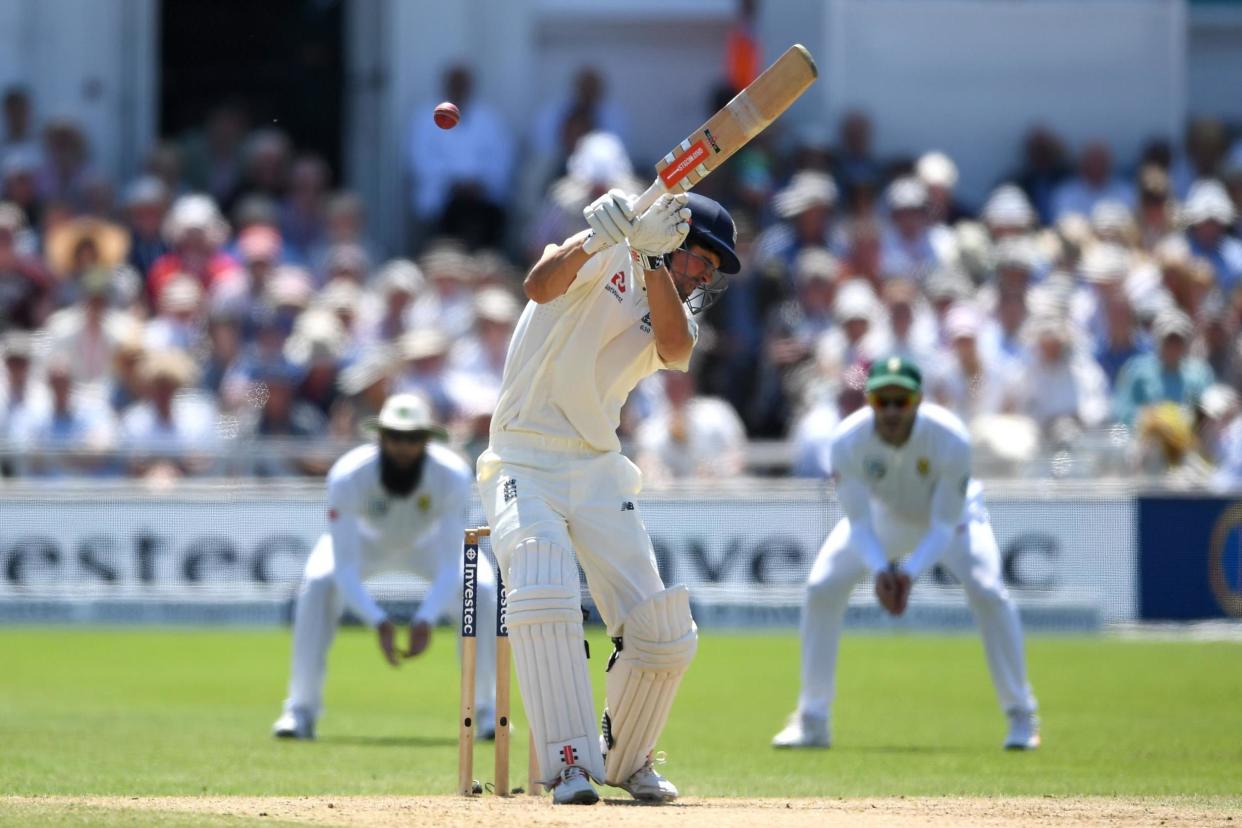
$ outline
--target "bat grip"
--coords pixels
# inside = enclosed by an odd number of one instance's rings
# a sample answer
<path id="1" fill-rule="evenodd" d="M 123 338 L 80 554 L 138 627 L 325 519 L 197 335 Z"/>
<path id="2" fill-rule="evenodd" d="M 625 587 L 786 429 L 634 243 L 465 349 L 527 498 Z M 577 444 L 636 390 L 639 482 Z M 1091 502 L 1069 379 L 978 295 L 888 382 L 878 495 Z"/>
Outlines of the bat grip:
<path id="1" fill-rule="evenodd" d="M 635 217 L 642 215 L 648 208 L 652 206 L 657 199 L 668 191 L 661 178 L 657 177 L 653 183 L 639 196 L 632 206 L 632 210 Z"/>

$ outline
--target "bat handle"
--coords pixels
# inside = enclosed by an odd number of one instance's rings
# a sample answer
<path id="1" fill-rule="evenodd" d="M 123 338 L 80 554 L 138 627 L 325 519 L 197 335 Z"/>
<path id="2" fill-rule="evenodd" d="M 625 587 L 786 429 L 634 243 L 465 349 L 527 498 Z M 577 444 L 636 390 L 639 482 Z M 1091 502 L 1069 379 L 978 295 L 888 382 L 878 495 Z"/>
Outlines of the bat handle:
<path id="1" fill-rule="evenodd" d="M 643 213 L 662 195 L 668 192 L 661 178 L 657 177 L 653 183 L 643 192 L 633 204 L 632 209 L 635 217 L 639 216 Z"/>

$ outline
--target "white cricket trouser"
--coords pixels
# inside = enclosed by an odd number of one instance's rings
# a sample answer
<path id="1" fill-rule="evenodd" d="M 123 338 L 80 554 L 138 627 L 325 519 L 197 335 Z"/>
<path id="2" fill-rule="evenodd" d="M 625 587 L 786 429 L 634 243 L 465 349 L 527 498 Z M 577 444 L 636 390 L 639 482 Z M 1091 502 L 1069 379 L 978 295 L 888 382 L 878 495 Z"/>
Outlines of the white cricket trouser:
<path id="1" fill-rule="evenodd" d="M 964 527 L 959 528 L 940 562 L 962 583 L 973 614 L 981 630 L 988 666 L 1002 710 L 1034 711 L 1037 704 L 1027 680 L 1022 631 L 1018 614 L 1002 580 L 1000 552 L 981 502 L 975 502 Z M 867 565 L 851 545 L 849 520 L 843 518 L 828 536 L 813 565 L 808 582 L 801 625 L 802 647 L 802 686 L 798 711 L 816 717 L 829 717 L 835 693 L 836 662 L 845 613 L 852 590 L 871 574 Z M 895 560 L 915 547 L 922 532 L 887 519 L 876 521 L 876 531 L 891 561 Z"/>
<path id="2" fill-rule="evenodd" d="M 309 711 L 316 719 L 321 712 L 327 655 L 333 641 L 343 609 L 343 601 L 334 579 L 334 560 L 331 536 L 325 533 L 318 541 L 307 561 L 294 612 L 292 665 L 285 711 L 296 707 Z M 477 642 L 476 710 L 495 708 L 495 623 L 488 623 L 483 619 L 494 619 L 496 595 L 495 576 L 490 566 L 479 566 L 478 571 L 478 616 L 480 620 Z M 408 572 L 431 582 L 436 572 L 411 565 L 400 567 L 380 564 L 369 567 L 364 561 L 363 579 L 385 572 Z M 420 561 L 436 561 L 445 553 L 437 549 L 435 554 L 424 554 L 415 549 L 410 557 Z M 398 646 L 405 647 L 404 632 L 398 629 Z M 383 659 L 376 647 L 377 663 Z M 461 605 L 459 599 L 454 605 L 459 613 Z"/>
<path id="3" fill-rule="evenodd" d="M 478 459 L 480 494 L 491 530 L 492 547 L 504 572 L 509 572 L 509 555 L 518 541 L 535 537 L 574 552 L 587 580 L 587 585 L 610 635 L 616 635 L 632 608 L 665 589 L 660 577 L 652 544 L 635 505 L 643 477 L 635 465 L 619 453 L 576 454 L 563 451 L 502 445 L 503 459 L 490 449 Z M 502 487 L 510 480 L 516 488 L 507 500 Z"/>

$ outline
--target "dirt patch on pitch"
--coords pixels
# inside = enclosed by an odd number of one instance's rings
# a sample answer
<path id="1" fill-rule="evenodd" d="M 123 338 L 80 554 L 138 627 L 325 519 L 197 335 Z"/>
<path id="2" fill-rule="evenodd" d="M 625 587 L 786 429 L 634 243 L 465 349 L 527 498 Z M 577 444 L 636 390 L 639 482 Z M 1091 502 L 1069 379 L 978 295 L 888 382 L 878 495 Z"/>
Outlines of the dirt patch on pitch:
<path id="1" fill-rule="evenodd" d="M 29 815 L 33 822 L 96 809 L 112 815 L 132 814 L 145 824 L 152 819 L 173 823 L 221 820 L 228 824 L 289 824 L 418 828 L 496 825 L 633 828 L 666 825 L 712 828 L 755 828 L 759 826 L 993 826 L 998 827 L 1063 825 L 1242 826 L 1242 815 L 1233 807 L 1165 799 L 1055 798 L 748 799 L 685 799 L 671 806 L 654 807 L 621 800 L 607 800 L 593 807 L 553 807 L 546 798 L 516 797 L 511 799 L 439 797 L 0 797 L 0 811 Z"/>

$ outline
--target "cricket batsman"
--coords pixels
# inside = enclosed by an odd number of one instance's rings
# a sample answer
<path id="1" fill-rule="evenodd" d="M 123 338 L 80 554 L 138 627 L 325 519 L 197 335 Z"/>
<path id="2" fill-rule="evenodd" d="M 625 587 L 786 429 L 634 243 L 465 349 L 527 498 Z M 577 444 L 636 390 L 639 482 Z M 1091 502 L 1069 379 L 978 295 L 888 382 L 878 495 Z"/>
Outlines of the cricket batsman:
<path id="1" fill-rule="evenodd" d="M 385 400 L 377 420 L 378 442 L 350 450 L 333 465 L 327 477 L 329 532 L 321 537 L 307 561 L 294 612 L 291 678 L 282 714 L 273 725 L 273 734 L 280 738 L 313 739 L 321 708 L 327 656 L 344 606 L 376 632 L 382 656 L 393 667 L 424 652 L 429 643 L 432 623 L 461 600 L 461 547 L 472 484 L 469 466 L 449 449 L 431 440 L 445 435 L 422 396 L 398 393 Z M 384 572 L 409 572 L 430 582 L 428 591 L 409 627 L 407 647 L 398 648 L 396 627 L 365 587 L 365 579 Z M 483 738 L 495 737 L 495 631 L 478 636 L 477 722 Z M 496 583 L 490 566 L 477 569 L 480 606 L 495 605 Z"/>
<path id="2" fill-rule="evenodd" d="M 802 618 L 802 688 L 797 710 L 773 740 L 775 748 L 828 747 L 839 641 L 850 593 L 862 579 L 872 577 L 878 602 L 894 617 L 904 613 L 913 583 L 940 561 L 962 584 L 973 613 L 981 629 L 989 670 L 1002 708 L 1009 720 L 1005 749 L 1028 750 L 1040 746 L 1036 701 L 1027 680 L 1022 631 L 1016 609 L 1002 581 L 1000 554 L 983 500 L 981 484 L 971 479 L 970 439 L 962 422 L 945 408 L 922 402 L 922 376 L 916 364 L 895 355 L 872 365 L 866 385 L 868 405 L 841 421 L 832 437 L 831 465 L 844 516 L 829 535 L 811 568 Z"/>
<path id="3" fill-rule="evenodd" d="M 554 803 L 592 804 L 600 798 L 591 781 L 622 787 L 638 800 L 666 802 L 677 798 L 677 788 L 653 768 L 652 751 L 667 720 L 676 690 L 697 648 L 687 587 L 663 585 L 650 540 L 636 508 L 641 472 L 621 453 L 617 433 L 622 405 L 639 380 L 661 369 L 686 370 L 698 333 L 695 315 L 708 307 L 726 287 L 726 275 L 739 271 L 734 222 L 720 204 L 696 194 L 664 195 L 640 215 L 634 215 L 629 197 L 614 189 L 583 210 L 589 228 L 545 250 L 524 281 L 528 302 L 510 343 L 498 405 L 491 424 L 489 448 L 477 461 L 480 492 L 497 558 L 507 575 L 509 633 L 542 781 L 551 787 Z M 583 646 L 578 564 L 615 646 L 606 669 L 606 704 L 600 737 Z"/>

